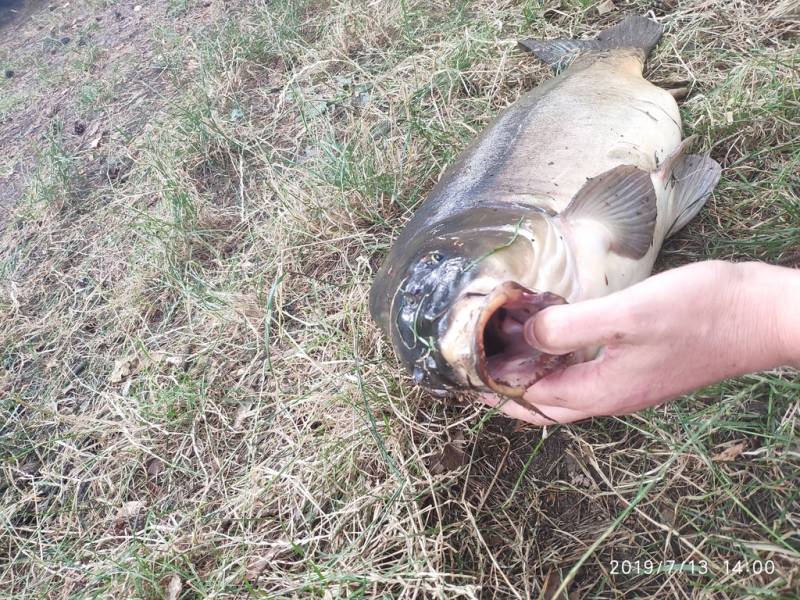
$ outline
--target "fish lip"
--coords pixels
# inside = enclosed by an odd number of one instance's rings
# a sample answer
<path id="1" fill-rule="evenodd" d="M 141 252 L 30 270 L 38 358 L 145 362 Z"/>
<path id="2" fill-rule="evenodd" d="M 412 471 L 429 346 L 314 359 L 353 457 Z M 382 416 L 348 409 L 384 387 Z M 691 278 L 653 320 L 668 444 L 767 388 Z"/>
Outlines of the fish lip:
<path id="1" fill-rule="evenodd" d="M 495 287 L 487 296 L 479 315 L 473 339 L 474 368 L 484 385 L 494 392 L 512 398 L 521 398 L 529 387 L 545 375 L 571 363 L 574 357 L 570 354 L 557 356 L 539 352 L 531 347 L 531 354 L 536 357 L 535 364 L 536 368 L 523 386 L 515 385 L 497 378 L 493 375 L 486 347 L 485 331 L 491 319 L 499 309 L 509 305 L 520 306 L 531 317 L 546 307 L 554 305 L 565 304 L 566 300 L 562 296 L 549 292 L 539 292 L 531 290 L 513 281 L 506 281 Z"/>

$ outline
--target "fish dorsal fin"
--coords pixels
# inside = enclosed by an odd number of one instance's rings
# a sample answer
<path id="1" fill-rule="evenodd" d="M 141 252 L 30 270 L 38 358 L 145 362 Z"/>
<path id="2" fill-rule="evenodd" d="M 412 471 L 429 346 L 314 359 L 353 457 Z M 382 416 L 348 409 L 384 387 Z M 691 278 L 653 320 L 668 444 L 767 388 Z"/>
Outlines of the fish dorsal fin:
<path id="1" fill-rule="evenodd" d="M 600 33 L 595 39 L 587 40 L 564 39 L 544 40 L 527 39 L 519 42 L 520 46 L 530 51 L 540 59 L 557 71 L 564 67 L 576 56 L 581 52 L 602 51 L 614 48 L 632 48 L 640 50 L 643 58 L 651 51 L 662 35 L 662 27 L 657 23 L 642 16 L 630 16 L 614 26 Z"/>
<path id="2" fill-rule="evenodd" d="M 602 50 L 604 46 L 595 40 L 579 40 L 559 38 L 551 40 L 542 40 L 528 39 L 519 41 L 519 46 L 532 53 L 556 72 L 569 65 L 570 62 L 582 52 L 592 50 Z"/>
<path id="3" fill-rule="evenodd" d="M 649 173 L 631 165 L 621 165 L 586 181 L 561 215 L 566 221 L 593 220 L 605 226 L 611 234 L 611 250 L 619 255 L 639 260 L 647 253 L 653 242 L 657 214 L 656 193 Z"/>

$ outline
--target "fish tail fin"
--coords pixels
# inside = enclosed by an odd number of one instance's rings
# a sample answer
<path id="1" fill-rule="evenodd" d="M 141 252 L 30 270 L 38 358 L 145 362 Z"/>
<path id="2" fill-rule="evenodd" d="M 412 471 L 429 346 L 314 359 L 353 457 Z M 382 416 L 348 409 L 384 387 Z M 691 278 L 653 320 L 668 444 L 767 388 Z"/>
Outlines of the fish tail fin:
<path id="1" fill-rule="evenodd" d="M 538 40 L 530 39 L 519 41 L 520 46 L 536 55 L 540 59 L 555 70 L 559 70 L 570 63 L 574 57 L 583 52 L 602 51 L 614 48 L 627 48 L 640 50 L 642 54 L 642 59 L 646 58 L 658 42 L 663 32 L 661 25 L 645 17 L 639 16 L 629 16 L 619 23 L 603 31 L 593 40 L 556 39 L 552 40 Z"/>

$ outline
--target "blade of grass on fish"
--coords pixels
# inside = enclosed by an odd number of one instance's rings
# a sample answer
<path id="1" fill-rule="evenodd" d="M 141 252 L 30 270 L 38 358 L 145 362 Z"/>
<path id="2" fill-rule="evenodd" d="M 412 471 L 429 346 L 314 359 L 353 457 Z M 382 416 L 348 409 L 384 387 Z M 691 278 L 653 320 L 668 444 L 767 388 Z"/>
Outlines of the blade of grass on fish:
<path id="1" fill-rule="evenodd" d="M 418 321 L 424 304 L 424 300 L 429 296 L 425 295 L 418 301 L 418 305 L 414 315 L 412 331 L 414 344 L 409 347 L 401 337 L 401 341 L 406 348 L 411 349 L 415 347 L 417 342 L 421 341 L 423 338 L 420 337 L 418 333 Z"/>
<path id="2" fill-rule="evenodd" d="M 464 271 L 467 272 L 471 270 L 481 262 L 489 257 L 502 250 L 511 246 L 518 238 L 521 225 L 523 221 L 522 216 L 517 222 L 512 233 L 512 235 L 509 241 L 493 249 L 469 263 L 464 267 Z"/>

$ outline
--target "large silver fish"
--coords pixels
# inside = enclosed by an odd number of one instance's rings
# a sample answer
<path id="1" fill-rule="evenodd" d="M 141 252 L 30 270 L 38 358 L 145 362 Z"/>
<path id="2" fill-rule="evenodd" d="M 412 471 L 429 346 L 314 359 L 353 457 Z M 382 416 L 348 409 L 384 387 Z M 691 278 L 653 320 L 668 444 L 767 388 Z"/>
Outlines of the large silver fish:
<path id="1" fill-rule="evenodd" d="M 591 40 L 524 41 L 520 44 L 562 73 L 529 92 L 501 113 L 447 170 L 393 246 L 373 284 L 370 297 L 370 313 L 388 335 L 415 382 L 438 392 L 462 388 L 496 392 L 526 405 L 521 396 L 539 377 L 568 363 L 591 358 L 597 348 L 562 358 L 540 354 L 525 342 L 522 324 L 545 305 L 595 298 L 624 288 L 648 277 L 664 240 L 696 216 L 720 177 L 720 166 L 709 157 L 686 154 L 678 106 L 670 93 L 646 81 L 642 73 L 646 57 L 663 33 L 659 24 L 642 17 L 630 17 Z"/>

